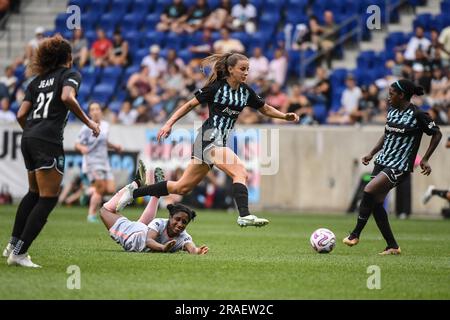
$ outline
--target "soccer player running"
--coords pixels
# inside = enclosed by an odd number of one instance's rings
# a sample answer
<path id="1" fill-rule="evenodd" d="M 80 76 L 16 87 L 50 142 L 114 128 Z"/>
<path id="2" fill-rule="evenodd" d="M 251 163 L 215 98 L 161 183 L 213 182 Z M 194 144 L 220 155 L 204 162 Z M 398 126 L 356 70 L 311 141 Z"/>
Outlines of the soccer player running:
<path id="1" fill-rule="evenodd" d="M 124 187 L 102 206 L 100 216 L 112 239 L 122 246 L 125 251 L 132 252 L 168 252 L 172 253 L 177 251 L 184 250 L 191 254 L 195 254 L 202 255 L 207 253 L 209 249 L 207 246 L 196 247 L 191 237 L 186 231 L 187 226 L 196 216 L 196 212 L 181 204 L 168 205 L 169 219 L 155 218 L 158 206 L 159 197 L 152 197 L 143 212 L 138 221 L 131 221 L 127 218 L 116 213 L 117 203 L 127 187 Z M 142 184 L 149 182 L 150 177 L 141 161 L 139 165 L 140 178 L 135 182 Z M 164 175 L 161 168 L 155 168 L 155 182 L 160 182 L 164 181 Z"/>
<path id="2" fill-rule="evenodd" d="M 343 239 L 344 244 L 351 246 L 358 244 L 360 235 L 372 212 L 378 227 L 387 243 L 387 247 L 380 255 L 400 254 L 401 250 L 395 239 L 389 224 L 387 213 L 383 207 L 383 203 L 389 191 L 403 181 L 413 170 L 413 166 L 423 133 L 432 136 L 429 146 L 420 163 L 421 173 L 428 176 L 432 171 L 428 161 L 438 145 L 442 135 L 439 128 L 426 113 L 410 102 L 412 95 L 424 95 L 424 89 L 408 80 L 403 79 L 393 83 L 389 89 L 388 102 L 390 106 L 387 116 L 387 120 L 384 133 L 370 153 L 362 158 L 362 163 L 367 166 L 371 159 L 381 150 L 376 158 L 371 180 L 364 189 L 363 197 L 361 202 L 356 226 L 349 236 Z"/>
<path id="3" fill-rule="evenodd" d="M 63 134 L 69 110 L 73 112 L 81 121 L 89 127 L 95 137 L 100 133 L 99 125 L 90 119 L 82 110 L 76 99 L 76 94 L 80 86 L 81 78 L 80 74 L 72 68 L 71 44 L 60 36 L 54 36 L 43 41 L 38 48 L 33 60 L 27 67 L 27 74 L 35 77 L 26 89 L 25 97 L 17 114 L 18 121 L 23 130 L 21 148 L 26 168 L 28 172 L 29 191 L 21 201 L 18 207 L 10 241 L 3 253 L 3 257 L 8 257 L 7 264 L 28 267 L 41 267 L 32 262 L 27 253 L 29 248 L 34 240 L 39 234 L 47 221 L 47 217 L 56 205 L 64 170 Z"/>
<path id="4" fill-rule="evenodd" d="M 122 146 L 117 144 L 110 143 L 108 139 L 109 131 L 109 125 L 107 121 L 102 120 L 102 110 L 100 104 L 93 102 L 88 106 L 88 111 L 91 119 L 99 125 L 101 132 L 98 137 L 93 137 L 89 128 L 85 125 L 81 128 L 75 148 L 77 150 L 83 154 L 82 172 L 87 175 L 89 181 L 92 185 L 94 190 L 91 195 L 90 200 L 87 219 L 88 222 L 98 222 L 96 213 L 102 201 L 104 195 L 114 193 L 115 189 L 114 178 L 110 167 L 108 155 L 108 148 L 118 152 L 122 152 Z"/>
<path id="5" fill-rule="evenodd" d="M 212 71 L 205 87 L 197 91 L 194 98 L 184 104 L 175 112 L 158 132 L 158 141 L 169 136 L 174 124 L 199 104 L 208 104 L 209 110 L 209 117 L 203 124 L 194 142 L 191 161 L 179 181 L 166 181 L 138 188 L 134 182 L 129 184 L 118 204 L 117 211 L 121 210 L 135 198 L 149 195 L 158 197 L 173 194 L 185 195 L 193 189 L 207 174 L 214 165 L 233 179 L 232 194 L 236 202 L 239 212 L 237 223 L 241 226 L 263 226 L 268 224 L 268 220 L 250 214 L 248 206 L 247 172 L 242 162 L 232 150 L 226 146 L 227 139 L 243 107 L 250 106 L 268 117 L 282 119 L 289 121 L 299 121 L 298 116 L 294 113 L 283 113 L 269 105 L 250 88 L 245 82 L 247 78 L 249 69 L 249 61 L 246 56 L 238 53 L 212 54 L 203 60 L 203 66 L 211 66 Z"/>

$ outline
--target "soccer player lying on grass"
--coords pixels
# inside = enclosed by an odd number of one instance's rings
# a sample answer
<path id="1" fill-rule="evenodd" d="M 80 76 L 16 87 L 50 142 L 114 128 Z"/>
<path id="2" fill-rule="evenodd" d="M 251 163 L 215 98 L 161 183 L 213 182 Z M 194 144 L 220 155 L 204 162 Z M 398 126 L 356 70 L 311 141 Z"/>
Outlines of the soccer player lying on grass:
<path id="1" fill-rule="evenodd" d="M 187 251 L 191 254 L 205 254 L 209 251 L 207 246 L 196 247 L 191 237 L 185 230 L 188 224 L 195 218 L 196 214 L 193 210 L 181 204 L 170 205 L 166 208 L 169 210 L 169 219 L 155 218 L 159 199 L 158 197 L 152 197 L 138 221 L 131 221 L 127 218 L 116 213 L 116 206 L 125 189 L 123 188 L 104 204 L 100 211 L 101 218 L 113 239 L 123 247 L 125 251 L 136 252 L 175 252 L 181 250 Z M 161 168 L 156 168 L 155 173 L 155 181 L 164 180 L 164 175 Z"/>

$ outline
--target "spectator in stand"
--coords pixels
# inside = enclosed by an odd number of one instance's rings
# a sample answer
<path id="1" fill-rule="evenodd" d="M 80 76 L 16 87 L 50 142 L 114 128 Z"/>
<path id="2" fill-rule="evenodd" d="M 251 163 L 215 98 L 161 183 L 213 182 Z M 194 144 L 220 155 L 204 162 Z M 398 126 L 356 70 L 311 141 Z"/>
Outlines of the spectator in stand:
<path id="1" fill-rule="evenodd" d="M 182 0 L 173 0 L 173 2 L 166 7 L 162 13 L 160 22 L 157 24 L 156 29 L 163 32 L 170 31 L 178 33 L 182 33 L 183 30 L 182 27 L 183 20 L 187 18 L 185 16 L 187 13 L 187 9 Z"/>
<path id="2" fill-rule="evenodd" d="M 232 27 L 234 31 L 244 31 L 250 34 L 256 32 L 256 23 L 257 11 L 256 7 L 247 0 L 241 0 L 236 4 L 232 8 L 231 15 L 233 19 L 232 22 Z"/>
<path id="3" fill-rule="evenodd" d="M 184 21 L 181 26 L 182 30 L 190 34 L 195 32 L 203 26 L 205 21 L 210 14 L 210 9 L 206 0 L 197 0 L 196 4 L 190 8 L 185 16 Z"/>
<path id="4" fill-rule="evenodd" d="M 202 43 L 198 45 L 194 45 L 188 46 L 188 50 L 192 53 L 194 54 L 194 59 L 202 59 L 206 57 L 212 53 L 213 51 L 213 45 L 214 43 L 212 39 L 212 34 L 210 29 L 205 28 L 202 33 Z"/>
<path id="5" fill-rule="evenodd" d="M 149 50 L 150 54 L 143 58 L 141 65 L 144 65 L 148 67 L 149 75 L 150 79 L 151 78 L 155 81 L 163 76 L 163 75 L 167 70 L 167 63 L 164 58 L 160 56 L 160 49 L 159 45 L 155 44 L 151 46 Z"/>
<path id="6" fill-rule="evenodd" d="M 249 67 L 248 82 L 251 83 L 255 82 L 259 78 L 266 78 L 269 70 L 269 62 L 267 58 L 262 54 L 262 49 L 259 47 L 255 47 L 253 51 L 253 55 L 249 59 Z"/>
<path id="7" fill-rule="evenodd" d="M 447 77 L 443 72 L 441 68 L 435 67 L 432 72 L 431 87 L 430 94 L 428 98 L 428 103 L 432 106 L 436 104 L 443 105 L 446 103 L 445 99 L 445 95 L 446 91 L 450 89 L 450 85 L 449 81 Z M 448 100 L 447 103 L 450 103 Z"/>
<path id="8" fill-rule="evenodd" d="M 35 29 L 35 37 L 27 43 L 25 50 L 25 58 L 24 63 L 26 66 L 30 60 L 31 62 L 31 59 L 37 49 L 39 45 L 44 39 L 44 34 L 45 30 L 44 27 L 40 26 Z"/>
<path id="9" fill-rule="evenodd" d="M 436 29 L 432 29 L 430 33 L 431 41 L 431 43 L 426 53 L 428 59 L 429 61 L 431 71 L 432 70 L 436 67 L 442 68 L 443 67 L 442 58 L 442 54 L 447 54 L 450 52 L 446 52 L 446 50 L 444 46 L 439 40 L 439 33 Z"/>
<path id="10" fill-rule="evenodd" d="M 443 67 L 449 67 L 450 65 L 450 26 L 448 26 L 442 30 L 440 34 L 438 39 L 440 44 L 442 44 L 441 60 L 442 62 Z"/>
<path id="11" fill-rule="evenodd" d="M 217 54 L 222 54 L 231 52 L 242 53 L 246 50 L 244 46 L 241 42 L 240 40 L 231 38 L 229 30 L 225 28 L 223 28 L 220 33 L 222 38 L 214 42 L 213 49 L 214 47 L 214 52 Z"/>
<path id="12" fill-rule="evenodd" d="M 113 34 L 112 49 L 110 50 L 109 57 L 109 61 L 111 65 L 120 66 L 124 67 L 130 65 L 129 47 L 128 42 L 122 38 L 121 30 L 116 29 Z"/>
<path id="13" fill-rule="evenodd" d="M 88 63 L 89 59 L 88 41 L 84 36 L 82 29 L 74 29 L 71 41 L 70 41 L 72 49 L 73 64 L 77 67 L 82 68 Z"/>
<path id="14" fill-rule="evenodd" d="M 12 99 L 13 99 L 17 84 L 18 80 L 16 76 L 14 74 L 14 70 L 12 66 L 7 66 L 5 69 L 5 75 L 1 77 L 0 78 L 0 83 L 4 84 L 8 91 L 10 101 Z"/>
<path id="15" fill-rule="evenodd" d="M 280 84 L 276 82 L 272 82 L 270 86 L 270 90 L 268 94 L 265 99 L 266 103 L 273 106 L 275 108 L 279 111 L 283 113 L 287 113 L 288 112 L 289 100 L 287 95 L 281 90 L 281 86 Z M 285 123 L 285 121 L 283 120 L 273 118 L 272 121 L 274 123 Z"/>
<path id="16" fill-rule="evenodd" d="M 329 79 L 327 70 L 320 66 L 316 68 L 316 73 L 314 81 L 307 89 L 307 96 L 309 100 L 313 103 L 318 103 L 325 104 L 328 110 L 331 108 L 331 96 L 332 94 L 331 89 L 331 85 Z"/>
<path id="17" fill-rule="evenodd" d="M 164 117 L 172 113 L 176 106 L 179 97 L 186 97 L 189 93 L 186 89 L 185 79 L 178 66 L 178 65 L 173 63 L 169 65 L 168 71 L 164 76 L 162 83 L 162 88 L 164 91 L 163 97 L 164 103 L 164 110 L 159 111 L 164 113 Z"/>
<path id="18" fill-rule="evenodd" d="M 275 81 L 279 86 L 283 87 L 286 80 L 287 73 L 288 63 L 286 56 L 284 53 L 283 49 L 279 48 L 275 50 L 274 58 L 270 61 L 269 65 L 269 69 L 267 79 L 270 81 Z"/>
<path id="19" fill-rule="evenodd" d="M 168 69 L 170 66 L 171 65 L 176 65 L 179 69 L 181 73 L 184 73 L 186 66 L 183 60 L 179 56 L 178 58 L 177 51 L 174 49 L 169 49 L 167 53 L 166 63 Z"/>
<path id="20" fill-rule="evenodd" d="M 427 51 L 431 43 L 424 35 L 424 30 L 422 26 L 417 26 L 415 30 L 415 36 L 411 37 L 407 44 L 406 45 L 406 49 L 404 53 L 404 57 L 409 63 L 413 63 L 416 59 L 416 53 L 417 49 L 421 49 L 423 51 Z M 404 49 L 403 45 L 400 49 Z"/>
<path id="21" fill-rule="evenodd" d="M 288 102 L 288 107 L 287 112 L 292 112 L 296 113 L 299 117 L 299 124 L 305 125 L 309 125 L 314 123 L 314 114 L 312 106 L 310 102 L 307 97 L 303 95 L 301 86 L 295 83 L 291 88 L 289 95 Z"/>
<path id="22" fill-rule="evenodd" d="M 2 97 L 0 101 L 0 123 L 15 123 L 16 121 L 16 116 L 10 109 L 10 101 L 8 97 Z"/>
<path id="23" fill-rule="evenodd" d="M 358 109 L 358 102 L 362 95 L 361 89 L 357 86 L 353 75 L 349 74 L 346 79 L 346 88 L 343 92 L 341 99 L 341 108 L 336 112 L 330 112 L 330 116 L 328 118 L 328 123 L 333 124 L 352 124 L 356 121 L 361 118 L 361 113 Z"/>
<path id="24" fill-rule="evenodd" d="M 122 107 L 118 115 L 117 119 L 119 124 L 127 125 L 131 125 L 136 123 L 136 120 L 138 116 L 138 114 L 137 110 L 133 109 L 132 105 L 130 101 L 125 101 L 122 105 Z"/>
<path id="25" fill-rule="evenodd" d="M 212 11 L 212 12 L 208 17 L 205 22 L 204 27 L 206 29 L 218 31 L 224 28 L 230 28 L 232 20 L 231 13 L 232 7 L 231 0 L 221 0 L 219 7 Z"/>
<path id="26" fill-rule="evenodd" d="M 127 85 L 127 89 L 129 97 L 128 100 L 134 102 L 139 99 L 140 100 L 144 99 L 149 105 L 153 105 L 159 103 L 161 100 L 157 93 L 157 85 L 153 78 L 148 77 L 148 67 L 145 65 L 141 65 L 139 72 L 132 74 L 128 80 Z"/>
<path id="27" fill-rule="evenodd" d="M 391 70 L 393 76 L 400 78 L 404 77 L 405 67 L 405 60 L 403 55 L 402 52 L 398 51 L 395 53 L 395 57 L 394 60 L 390 60 L 386 62 L 386 67 Z"/>
<path id="28" fill-rule="evenodd" d="M 413 77 L 412 81 L 417 85 L 419 85 L 423 87 L 426 94 L 430 94 L 431 79 L 424 67 L 421 63 L 414 63 L 412 68 L 413 70 Z"/>
<path id="29" fill-rule="evenodd" d="M 321 30 L 322 37 L 320 41 L 320 50 L 324 55 L 328 68 L 331 69 L 332 65 L 332 52 L 335 46 L 335 44 L 338 38 L 337 26 L 334 20 L 333 12 L 327 9 L 324 13 L 324 25 L 320 27 L 317 31 L 320 35 Z"/>
<path id="30" fill-rule="evenodd" d="M 108 39 L 107 39 L 104 31 L 102 28 L 98 28 L 96 32 L 97 34 L 97 40 L 92 44 L 91 51 L 91 62 L 96 66 L 103 67 L 108 65 L 109 55 L 112 48 L 112 42 Z"/>
<path id="31" fill-rule="evenodd" d="M 308 23 L 308 27 L 303 24 L 298 24 L 296 28 L 295 38 L 292 45 L 292 49 L 297 50 L 305 50 L 307 49 L 318 50 L 320 43 L 320 37 L 323 31 L 316 16 L 311 16 Z"/>

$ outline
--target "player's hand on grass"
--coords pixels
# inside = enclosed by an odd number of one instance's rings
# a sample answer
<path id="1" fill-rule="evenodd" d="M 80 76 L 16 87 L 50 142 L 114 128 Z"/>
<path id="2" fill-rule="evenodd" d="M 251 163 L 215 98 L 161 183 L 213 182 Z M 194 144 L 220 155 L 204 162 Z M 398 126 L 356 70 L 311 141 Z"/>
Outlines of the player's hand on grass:
<path id="1" fill-rule="evenodd" d="M 422 159 L 420 163 L 420 166 L 422 170 L 421 173 L 427 176 L 432 172 L 431 166 L 429 164 L 427 160 Z"/>
<path id="2" fill-rule="evenodd" d="M 208 253 L 209 249 L 207 246 L 204 245 L 198 248 L 197 249 L 197 254 L 199 255 L 203 255 L 207 253 Z"/>
<path id="3" fill-rule="evenodd" d="M 162 139 L 163 139 L 167 138 L 170 134 L 172 129 L 172 126 L 166 123 L 159 131 L 157 137 L 158 142 Z"/>
<path id="4" fill-rule="evenodd" d="M 285 120 L 287 121 L 291 121 L 298 122 L 299 120 L 299 116 L 297 114 L 293 113 L 286 113 L 285 116 Z"/>
<path id="5" fill-rule="evenodd" d="M 176 240 L 171 240 L 167 242 L 163 245 L 163 252 L 167 252 L 171 250 L 174 246 L 176 244 Z"/>
<path id="6" fill-rule="evenodd" d="M 369 154 L 370 155 L 363 156 L 361 159 L 361 160 L 364 165 L 368 165 L 373 157 L 373 156 Z"/>
<path id="7" fill-rule="evenodd" d="M 97 137 L 100 133 L 100 128 L 99 124 L 91 120 L 90 120 L 88 125 L 89 129 L 91 129 L 94 136 Z"/>

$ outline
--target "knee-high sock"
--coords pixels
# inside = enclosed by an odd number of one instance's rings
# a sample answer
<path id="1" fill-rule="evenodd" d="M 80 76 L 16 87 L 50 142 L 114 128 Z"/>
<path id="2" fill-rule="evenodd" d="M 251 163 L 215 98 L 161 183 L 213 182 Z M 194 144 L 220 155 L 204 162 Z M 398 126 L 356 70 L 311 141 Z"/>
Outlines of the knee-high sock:
<path id="1" fill-rule="evenodd" d="M 14 254 L 18 255 L 27 252 L 30 246 L 34 240 L 39 234 L 43 228 L 47 221 L 48 216 L 53 209 L 56 205 L 59 197 L 40 197 L 37 203 L 34 207 L 30 213 L 23 231 L 20 237 L 20 239 L 17 243 L 14 250 Z"/>
<path id="2" fill-rule="evenodd" d="M 108 211 L 115 213 L 117 204 L 123 194 L 125 190 L 125 186 L 124 188 L 120 189 L 110 200 L 103 205 Z"/>
<path id="3" fill-rule="evenodd" d="M 17 209 L 15 220 L 10 241 L 11 245 L 15 246 L 21 235 L 25 226 L 28 217 L 34 207 L 39 199 L 39 193 L 29 191 L 22 199 Z"/>
<path id="4" fill-rule="evenodd" d="M 148 185 L 135 189 L 133 193 L 133 197 L 134 199 L 148 195 L 158 197 L 170 195 L 169 194 L 167 187 L 167 181 L 163 181 L 152 185 Z"/>
<path id="5" fill-rule="evenodd" d="M 88 213 L 90 215 L 96 215 L 98 209 L 102 201 L 102 195 L 100 194 L 96 191 L 94 191 L 91 196 L 89 204 L 89 208 Z"/>
<path id="6" fill-rule="evenodd" d="M 355 228 L 352 232 L 352 236 L 359 238 L 360 234 L 364 228 L 373 210 L 374 204 L 374 199 L 372 194 L 365 192 L 364 192 L 362 200 L 360 205 L 358 218 L 357 220 L 357 224 Z"/>
<path id="7" fill-rule="evenodd" d="M 158 206 L 159 198 L 157 197 L 151 197 L 151 198 L 138 221 L 143 223 L 147 225 L 148 224 L 155 218 Z"/>
<path id="8" fill-rule="evenodd" d="M 246 186 L 244 184 L 240 183 L 233 183 L 232 188 L 232 193 L 239 211 L 239 215 L 242 217 L 246 216 L 250 214 L 248 206 L 248 190 Z"/>
<path id="9" fill-rule="evenodd" d="M 390 226 L 387 213 L 383 206 L 383 203 L 376 203 L 374 207 L 374 218 L 378 227 L 387 243 L 388 248 L 398 248 L 398 245 L 395 239 Z"/>

